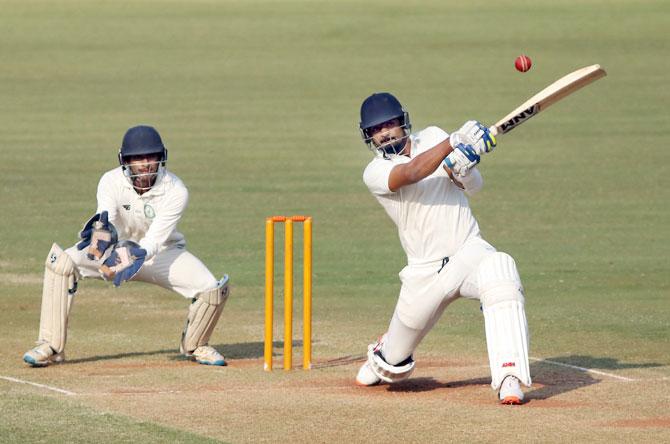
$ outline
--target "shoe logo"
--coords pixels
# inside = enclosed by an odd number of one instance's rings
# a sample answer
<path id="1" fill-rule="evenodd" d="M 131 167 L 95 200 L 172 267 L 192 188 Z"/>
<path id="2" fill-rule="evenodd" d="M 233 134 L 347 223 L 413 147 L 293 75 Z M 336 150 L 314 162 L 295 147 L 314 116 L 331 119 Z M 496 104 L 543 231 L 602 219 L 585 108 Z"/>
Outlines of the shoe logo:
<path id="1" fill-rule="evenodd" d="M 126 210 L 129 211 L 131 206 L 128 204 L 124 205 L 121 206 Z"/>
<path id="2" fill-rule="evenodd" d="M 505 362 L 507 363 L 503 363 L 502 366 L 503 368 L 508 367 L 515 367 L 515 363 L 513 362 Z"/>

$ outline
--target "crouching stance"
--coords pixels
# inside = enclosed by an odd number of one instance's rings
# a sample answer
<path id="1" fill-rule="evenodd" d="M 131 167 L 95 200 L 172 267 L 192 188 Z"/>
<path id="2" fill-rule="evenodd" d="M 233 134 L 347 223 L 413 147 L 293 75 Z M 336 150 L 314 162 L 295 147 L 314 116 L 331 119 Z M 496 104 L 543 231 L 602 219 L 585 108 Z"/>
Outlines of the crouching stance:
<path id="1" fill-rule="evenodd" d="M 377 342 L 368 347 L 368 358 L 359 371 L 356 380 L 357 384 L 367 386 L 383 382 L 392 383 L 408 378 L 414 369 L 413 353 L 419 343 L 435 324 L 449 304 L 458 297 L 478 300 L 482 307 L 493 387 L 503 404 L 519 404 L 524 400 L 520 384 L 531 385 L 528 358 L 528 332 L 525 314 L 523 290 L 515 262 L 510 255 L 497 251 L 481 237 L 477 222 L 471 211 L 466 194 L 473 194 L 482 187 L 482 178 L 476 166 L 481 156 L 491 151 L 497 143 L 486 127 L 475 121 L 468 121 L 458 130 L 450 135 L 438 127 L 430 127 L 412 134 L 408 114 L 395 97 L 387 93 L 377 93 L 367 98 L 362 105 L 360 127 L 365 141 L 376 156 L 365 169 L 363 181 L 397 226 L 401 244 L 407 255 L 408 265 L 399 273 L 402 284 L 398 301 L 387 332 Z"/>
<path id="2" fill-rule="evenodd" d="M 188 203 L 188 192 L 182 181 L 166 169 L 167 151 L 157 131 L 151 126 L 136 126 L 126 131 L 119 154 L 120 166 L 102 175 L 97 191 L 97 212 L 82 228 L 79 242 L 66 250 L 54 243 L 46 259 L 38 340 L 37 345 L 22 357 L 29 365 L 39 367 L 63 361 L 68 321 L 79 279 L 96 278 L 110 280 L 117 287 L 130 280 L 152 283 L 174 291 L 191 300 L 186 322 L 180 341 L 180 353 L 202 364 L 226 366 L 224 357 L 208 343 L 229 295 L 229 277 L 225 275 L 218 281 L 201 261 L 185 249 L 185 238 L 175 229 Z"/>

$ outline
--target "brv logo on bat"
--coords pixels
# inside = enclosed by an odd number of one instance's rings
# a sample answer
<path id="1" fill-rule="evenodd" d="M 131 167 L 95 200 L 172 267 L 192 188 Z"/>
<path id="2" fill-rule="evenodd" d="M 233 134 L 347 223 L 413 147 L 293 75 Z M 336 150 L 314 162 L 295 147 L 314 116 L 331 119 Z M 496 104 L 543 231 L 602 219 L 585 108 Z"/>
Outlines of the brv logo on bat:
<path id="1" fill-rule="evenodd" d="M 538 112 L 539 108 L 536 103 L 513 117 L 506 122 L 502 124 L 502 130 L 503 134 L 509 131 Z"/>

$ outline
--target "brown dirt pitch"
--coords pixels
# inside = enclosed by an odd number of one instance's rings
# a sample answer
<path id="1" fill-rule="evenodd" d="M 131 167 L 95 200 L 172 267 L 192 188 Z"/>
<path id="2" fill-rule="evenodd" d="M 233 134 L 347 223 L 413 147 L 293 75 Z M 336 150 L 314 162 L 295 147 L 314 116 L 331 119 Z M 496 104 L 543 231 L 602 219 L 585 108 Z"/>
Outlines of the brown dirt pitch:
<path id="1" fill-rule="evenodd" d="M 2 381 L 0 386 L 9 392 L 24 391 L 63 399 L 67 403 L 79 403 L 92 409 L 161 425 L 226 442 L 370 442 L 374 441 L 439 442 L 464 441 L 604 442 L 609 441 L 661 442 L 670 440 L 670 418 L 666 404 L 670 381 L 649 369 L 636 370 L 626 376 L 610 373 L 599 374 L 537 360 L 531 364 L 534 380 L 532 388 L 526 390 L 527 402 L 519 407 L 498 405 L 489 384 L 486 361 L 420 359 L 413 377 L 403 383 L 364 388 L 355 386 L 353 380 L 362 356 L 345 356 L 317 360 L 312 371 L 283 371 L 278 361 L 274 372 L 263 372 L 261 359 L 231 359 L 227 367 L 217 368 L 196 365 L 167 350 L 149 352 L 78 358 L 47 369 L 15 368 L 14 378 L 46 385 L 39 387 Z M 69 391 L 70 395 L 54 392 L 53 387 Z"/>

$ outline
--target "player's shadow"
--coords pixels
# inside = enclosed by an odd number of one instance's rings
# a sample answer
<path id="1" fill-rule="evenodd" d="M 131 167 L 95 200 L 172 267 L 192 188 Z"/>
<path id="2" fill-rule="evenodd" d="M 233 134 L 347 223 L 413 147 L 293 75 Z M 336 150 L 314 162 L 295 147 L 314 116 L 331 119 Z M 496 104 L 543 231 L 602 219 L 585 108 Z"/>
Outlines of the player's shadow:
<path id="1" fill-rule="evenodd" d="M 67 359 L 64 363 L 75 364 L 138 357 L 158 355 L 173 355 L 168 359 L 175 360 L 187 359 L 180 354 L 178 348 L 167 349 L 138 352 L 132 352 L 92 356 L 74 359 Z M 222 344 L 213 345 L 214 347 L 225 355 L 229 359 L 255 359 L 263 357 L 264 353 L 264 342 L 248 342 L 246 343 Z M 280 355 L 284 345 L 284 341 L 273 341 L 273 349 L 280 350 L 272 355 Z M 302 349 L 303 343 L 301 340 L 294 340 L 292 344 L 294 348 Z"/>
<path id="2" fill-rule="evenodd" d="M 613 376 L 597 374 L 587 370 L 614 370 L 659 367 L 664 365 L 657 363 L 624 363 L 615 358 L 602 358 L 580 355 L 547 358 L 531 362 L 530 369 L 534 388 L 525 393 L 527 401 L 548 399 L 555 396 L 598 383 Z M 397 392 L 422 392 L 447 388 L 455 388 L 469 386 L 489 386 L 491 381 L 488 376 L 445 382 L 438 381 L 431 377 L 413 378 L 388 386 L 388 391 Z"/>
<path id="3" fill-rule="evenodd" d="M 214 345 L 215 348 L 224 354 L 227 359 L 256 359 L 264 356 L 264 342 L 249 342 L 228 344 L 228 343 Z M 273 341 L 273 356 L 282 355 L 281 351 L 284 346 L 284 341 Z M 302 349 L 303 345 L 303 340 L 293 340 L 292 343 L 293 349 Z"/>
<path id="4" fill-rule="evenodd" d="M 417 378 L 412 378 L 396 383 L 389 385 L 387 390 L 390 392 L 402 392 L 415 393 L 424 392 L 441 389 L 455 388 L 469 386 L 481 386 L 490 384 L 490 379 L 485 377 L 468 379 L 464 380 L 444 382 L 439 381 L 431 377 L 419 377 Z"/>
<path id="5" fill-rule="evenodd" d="M 110 360 L 122 359 L 126 358 L 148 356 L 166 354 L 173 354 L 179 351 L 178 349 L 170 348 L 171 349 L 156 350 L 152 351 L 138 352 L 131 352 L 114 354 L 104 355 L 99 355 L 82 358 L 72 359 L 68 359 L 63 363 L 68 364 L 74 364 L 99 361 Z"/>
<path id="6" fill-rule="evenodd" d="M 605 371 L 660 367 L 664 365 L 659 363 L 630 363 L 622 362 L 615 358 L 605 357 L 597 357 L 582 355 L 551 357 L 533 361 L 530 366 L 533 383 L 538 385 L 526 394 L 526 400 L 543 400 L 578 389 L 599 383 L 607 379 L 618 380 L 617 376 L 624 377 L 615 373 L 609 375 L 599 374 L 592 371 Z"/>

